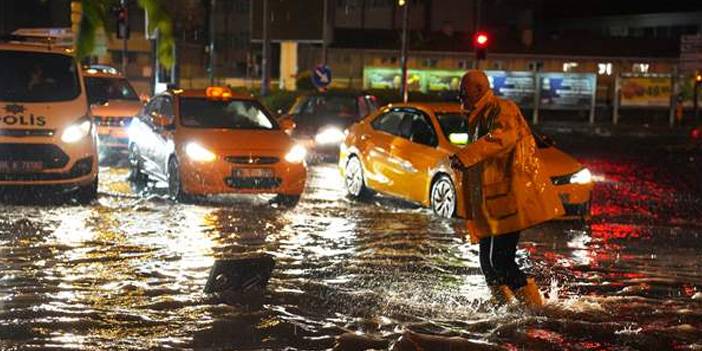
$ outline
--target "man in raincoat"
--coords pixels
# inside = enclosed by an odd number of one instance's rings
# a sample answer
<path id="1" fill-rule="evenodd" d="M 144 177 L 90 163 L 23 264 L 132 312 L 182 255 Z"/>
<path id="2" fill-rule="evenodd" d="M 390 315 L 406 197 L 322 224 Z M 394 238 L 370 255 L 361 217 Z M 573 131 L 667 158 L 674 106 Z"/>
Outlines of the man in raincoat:
<path id="1" fill-rule="evenodd" d="M 543 301 L 537 285 L 521 271 L 515 260 L 520 231 L 563 215 L 564 211 L 560 200 L 548 176 L 544 174 L 540 159 L 536 156 L 536 144 L 529 127 L 515 103 L 494 96 L 487 77 L 482 71 L 472 70 L 464 75 L 461 82 L 460 96 L 463 106 L 469 113 L 470 143 L 452 157 L 452 166 L 464 172 L 463 194 L 467 204 L 468 230 L 472 241 L 479 243 L 481 268 L 494 297 L 501 302 L 512 302 L 515 298 L 528 307 L 533 308 L 542 306 Z"/>

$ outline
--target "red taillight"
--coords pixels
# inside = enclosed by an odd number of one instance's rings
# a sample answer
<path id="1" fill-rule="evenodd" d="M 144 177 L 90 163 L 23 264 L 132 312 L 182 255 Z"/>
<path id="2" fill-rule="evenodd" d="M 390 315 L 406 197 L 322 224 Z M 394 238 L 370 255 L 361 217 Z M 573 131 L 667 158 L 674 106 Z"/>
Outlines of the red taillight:
<path id="1" fill-rule="evenodd" d="M 691 131 L 691 138 L 694 139 L 698 139 L 702 138 L 702 131 L 700 128 L 696 128 Z"/>

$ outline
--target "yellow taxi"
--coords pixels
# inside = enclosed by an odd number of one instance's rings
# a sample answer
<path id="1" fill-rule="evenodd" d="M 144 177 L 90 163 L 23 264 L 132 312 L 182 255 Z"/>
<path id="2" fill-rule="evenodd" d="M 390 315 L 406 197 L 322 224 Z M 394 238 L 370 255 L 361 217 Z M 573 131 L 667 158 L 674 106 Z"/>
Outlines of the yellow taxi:
<path id="1" fill-rule="evenodd" d="M 127 150 L 128 142 L 127 128 L 133 117 L 139 112 L 143 105 L 138 95 L 127 79 L 123 76 L 113 67 L 100 65 L 94 65 L 85 68 L 83 72 L 88 96 L 97 129 L 100 149 L 105 152 L 123 152 Z"/>
<path id="2" fill-rule="evenodd" d="M 411 103 L 388 105 L 349 128 L 347 137 L 341 146 L 339 166 L 348 194 L 356 198 L 379 192 L 430 207 L 438 215 L 443 217 L 464 216 L 461 174 L 452 169 L 447 162 L 448 156 L 453 155 L 468 143 L 467 116 L 456 103 Z M 560 194 L 568 216 L 585 218 L 589 216 L 591 191 L 593 187 L 591 172 L 573 158 L 555 147 L 546 139 L 536 136 L 539 154 L 545 165 L 546 170 Z"/>
<path id="3" fill-rule="evenodd" d="M 132 180 L 142 182 L 151 179 L 167 183 L 170 196 L 179 201 L 188 200 L 193 195 L 209 195 L 229 193 L 255 194 L 262 193 L 278 194 L 274 201 L 287 204 L 296 204 L 304 190 L 306 178 L 306 148 L 295 143 L 286 132 L 294 126 L 283 123 L 278 123 L 260 102 L 248 95 L 234 93 L 223 86 L 196 90 L 170 90 L 151 99 L 129 126 L 129 159 Z"/>
<path id="4" fill-rule="evenodd" d="M 73 192 L 79 203 L 88 203 L 96 198 L 98 181 L 97 140 L 80 67 L 74 58 L 71 50 L 40 43 L 7 42 L 0 44 L 0 190 L 19 187 L 50 187 Z"/>

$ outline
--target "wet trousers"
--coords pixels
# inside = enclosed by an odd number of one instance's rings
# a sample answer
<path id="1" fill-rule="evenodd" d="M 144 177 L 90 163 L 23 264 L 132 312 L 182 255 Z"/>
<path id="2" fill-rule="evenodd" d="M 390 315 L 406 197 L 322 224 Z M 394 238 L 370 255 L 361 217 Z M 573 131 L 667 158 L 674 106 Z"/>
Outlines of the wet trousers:
<path id="1" fill-rule="evenodd" d="M 480 240 L 479 245 L 479 252 L 481 269 L 489 286 L 507 285 L 514 291 L 526 285 L 526 276 L 520 269 L 515 260 L 517 247 L 520 235 L 520 232 L 515 232 L 495 236 L 491 236 Z"/>

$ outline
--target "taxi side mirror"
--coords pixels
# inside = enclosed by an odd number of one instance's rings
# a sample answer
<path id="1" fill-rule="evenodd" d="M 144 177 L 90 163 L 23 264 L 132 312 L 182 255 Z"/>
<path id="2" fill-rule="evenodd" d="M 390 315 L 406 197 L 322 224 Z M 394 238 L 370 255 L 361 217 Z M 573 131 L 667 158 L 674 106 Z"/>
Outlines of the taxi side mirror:
<path id="1" fill-rule="evenodd" d="M 292 131 L 295 127 L 296 126 L 294 121 L 289 117 L 284 117 L 286 118 L 281 118 L 279 121 L 280 128 L 287 132 L 288 131 Z"/>

